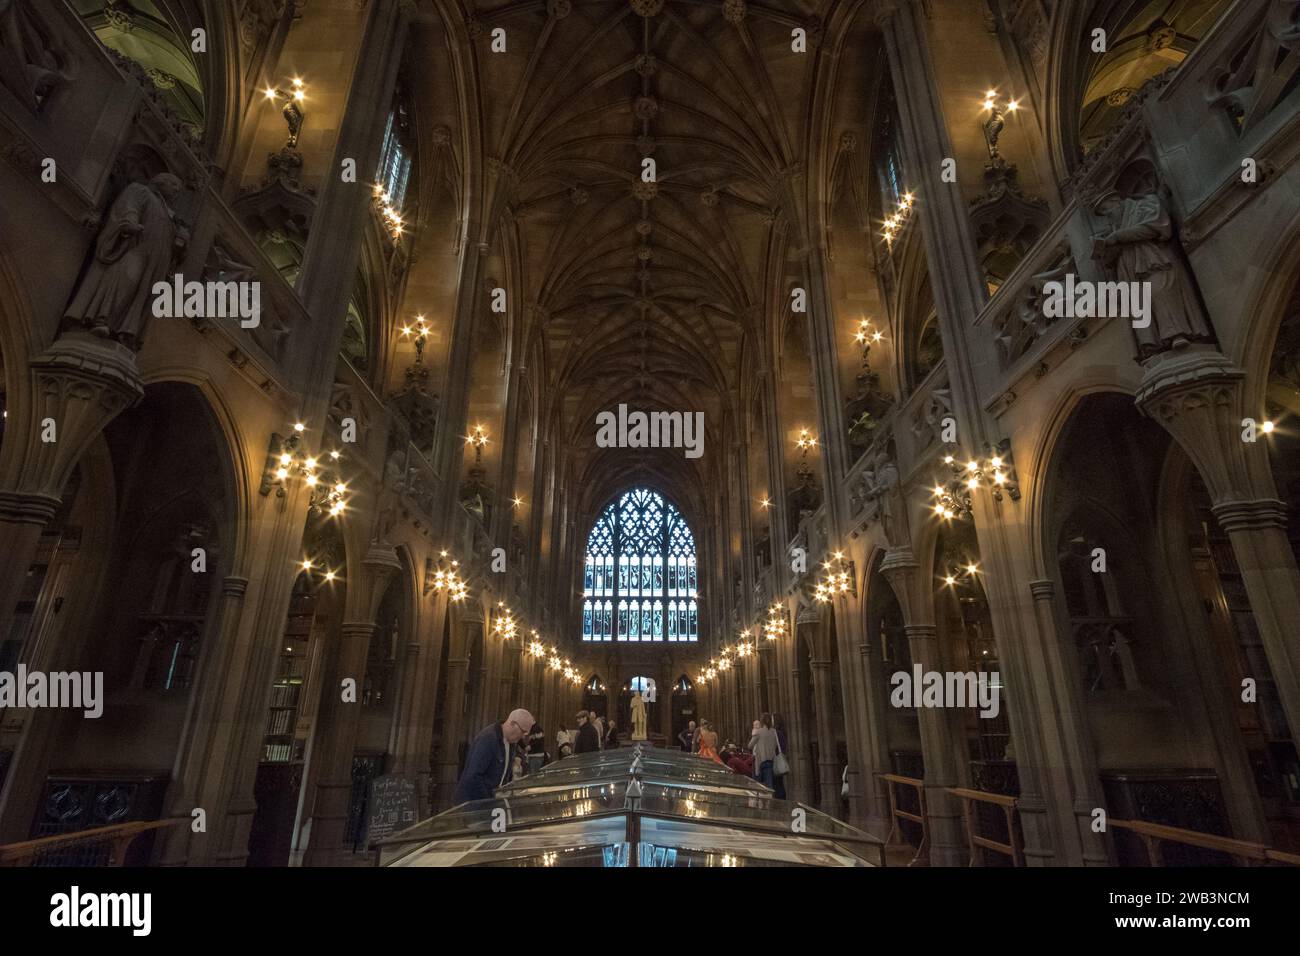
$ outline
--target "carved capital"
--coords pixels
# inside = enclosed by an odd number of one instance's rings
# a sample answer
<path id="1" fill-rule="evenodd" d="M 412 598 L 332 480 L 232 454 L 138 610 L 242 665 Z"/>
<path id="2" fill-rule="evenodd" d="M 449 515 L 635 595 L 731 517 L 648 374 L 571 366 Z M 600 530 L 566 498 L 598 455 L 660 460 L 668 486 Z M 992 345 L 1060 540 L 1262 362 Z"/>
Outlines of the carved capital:
<path id="1" fill-rule="evenodd" d="M 390 579 L 403 568 L 393 546 L 372 543 L 361 563 L 361 569 L 350 586 L 348 596 L 354 620 L 360 622 L 374 622 L 377 615 L 379 604 L 383 597 Z"/>
<path id="2" fill-rule="evenodd" d="M 1244 407 L 1244 372 L 1213 347 L 1193 346 L 1159 354 L 1146 363 L 1147 370 L 1135 400 L 1142 412 L 1166 429 L 1194 462 L 1215 504 L 1273 498 L 1275 493 L 1264 441 L 1251 442 L 1242 440 L 1242 420 L 1249 416 Z"/>
<path id="3" fill-rule="evenodd" d="M 0 485 L 24 492 L 35 492 L 58 500 L 73 467 L 91 443 L 117 415 L 143 398 L 143 388 L 132 351 L 122 344 L 81 332 L 70 332 L 30 363 L 35 383 L 35 402 L 28 418 L 8 421 L 9 431 L 0 458 Z"/>
<path id="4" fill-rule="evenodd" d="M 56 514 L 61 503 L 59 498 L 44 494 L 0 491 L 0 521 L 11 524 L 34 524 L 43 528 Z"/>
<path id="5" fill-rule="evenodd" d="M 905 622 L 915 622 L 929 615 L 930 603 L 925 590 L 929 582 L 929 576 L 923 573 L 910 547 L 892 547 L 886 554 L 880 565 L 880 571 L 892 588 L 898 601 Z"/>
<path id="6" fill-rule="evenodd" d="M 1054 597 L 1055 591 L 1055 586 L 1054 582 L 1048 579 L 1033 580 L 1029 582 L 1029 586 L 1032 597 L 1037 601 L 1049 601 Z"/>
<path id="7" fill-rule="evenodd" d="M 1228 501 L 1217 504 L 1212 507 L 1214 515 L 1225 532 L 1244 531 L 1267 529 L 1285 529 L 1287 525 L 1287 505 L 1281 501 L 1274 498 L 1249 501 Z"/>

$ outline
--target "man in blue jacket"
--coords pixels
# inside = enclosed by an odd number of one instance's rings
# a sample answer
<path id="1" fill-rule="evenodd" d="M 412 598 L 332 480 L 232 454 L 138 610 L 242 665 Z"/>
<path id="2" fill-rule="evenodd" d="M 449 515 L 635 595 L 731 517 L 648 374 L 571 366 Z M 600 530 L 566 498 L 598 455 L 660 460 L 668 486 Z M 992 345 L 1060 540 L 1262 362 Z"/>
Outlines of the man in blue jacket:
<path id="1" fill-rule="evenodd" d="M 527 736 L 535 721 L 531 714 L 523 709 L 516 709 L 500 724 L 491 724 L 478 733 L 471 744 L 464 769 L 454 794 L 453 806 L 467 801 L 492 798 L 495 790 L 511 780 L 515 744 Z"/>

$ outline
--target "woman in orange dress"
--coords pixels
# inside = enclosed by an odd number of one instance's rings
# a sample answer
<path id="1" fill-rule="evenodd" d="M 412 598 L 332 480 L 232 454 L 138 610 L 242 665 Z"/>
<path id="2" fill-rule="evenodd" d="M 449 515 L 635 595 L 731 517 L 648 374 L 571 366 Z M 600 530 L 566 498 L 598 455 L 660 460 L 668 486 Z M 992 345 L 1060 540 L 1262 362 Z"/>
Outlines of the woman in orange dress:
<path id="1" fill-rule="evenodd" d="M 726 766 L 718 754 L 717 749 L 718 736 L 709 721 L 702 721 L 701 726 L 698 755 L 712 760 L 724 766 Z"/>

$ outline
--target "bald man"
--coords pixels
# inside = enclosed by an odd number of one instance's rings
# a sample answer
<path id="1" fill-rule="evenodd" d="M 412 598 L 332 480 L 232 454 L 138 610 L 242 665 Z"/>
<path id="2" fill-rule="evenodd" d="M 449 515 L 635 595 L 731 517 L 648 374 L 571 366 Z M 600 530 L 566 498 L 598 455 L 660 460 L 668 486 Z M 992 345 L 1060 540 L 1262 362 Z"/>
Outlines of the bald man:
<path id="1" fill-rule="evenodd" d="M 471 745 L 464 770 L 456 788 L 453 804 L 492 798 L 495 790 L 511 780 L 514 751 L 515 746 L 528 735 L 535 722 L 533 717 L 527 710 L 517 709 L 512 711 L 504 722 L 491 724 L 478 733 Z"/>

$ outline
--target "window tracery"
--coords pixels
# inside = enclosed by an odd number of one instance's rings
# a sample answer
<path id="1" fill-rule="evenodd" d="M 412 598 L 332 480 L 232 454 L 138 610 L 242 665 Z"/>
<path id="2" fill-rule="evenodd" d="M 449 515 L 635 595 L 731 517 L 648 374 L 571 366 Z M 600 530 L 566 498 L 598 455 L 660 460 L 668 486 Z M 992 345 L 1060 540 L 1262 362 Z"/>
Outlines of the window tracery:
<path id="1" fill-rule="evenodd" d="M 664 641 L 677 642 L 698 640 L 697 572 L 694 539 L 688 524 L 672 505 L 648 488 L 628 491 L 607 507 L 589 534 L 584 573 L 583 641 Z"/>

